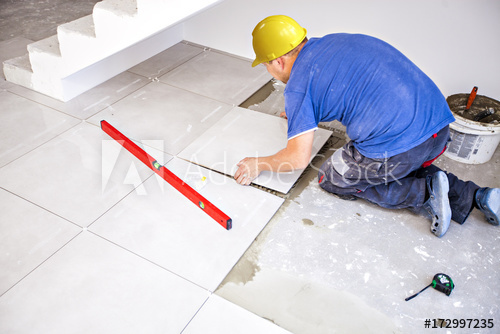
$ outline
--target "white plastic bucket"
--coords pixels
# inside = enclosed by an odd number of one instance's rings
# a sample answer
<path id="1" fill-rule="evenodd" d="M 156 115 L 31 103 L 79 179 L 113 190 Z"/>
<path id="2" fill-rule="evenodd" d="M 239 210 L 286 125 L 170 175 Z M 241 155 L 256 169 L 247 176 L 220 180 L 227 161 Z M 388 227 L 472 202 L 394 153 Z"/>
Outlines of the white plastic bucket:
<path id="1" fill-rule="evenodd" d="M 480 164 L 488 162 L 494 154 L 497 147 L 500 142 L 500 124 L 486 123 L 470 120 L 459 115 L 453 110 L 453 106 L 450 106 L 456 121 L 450 124 L 450 135 L 452 140 L 444 154 L 451 159 L 468 164 Z M 464 106 L 462 110 L 466 108 Z M 497 102 L 499 101 L 491 100 Z"/>

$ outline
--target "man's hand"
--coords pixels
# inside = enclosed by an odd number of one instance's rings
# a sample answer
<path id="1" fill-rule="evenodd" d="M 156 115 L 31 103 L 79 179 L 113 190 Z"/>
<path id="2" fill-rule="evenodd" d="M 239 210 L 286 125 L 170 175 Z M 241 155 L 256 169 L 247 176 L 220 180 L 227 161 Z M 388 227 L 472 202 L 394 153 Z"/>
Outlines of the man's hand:
<path id="1" fill-rule="evenodd" d="M 239 167 L 234 176 L 235 180 L 240 184 L 245 185 L 249 185 L 260 173 L 258 163 L 258 158 L 249 158 L 247 157 L 240 161 L 237 165 Z"/>
<path id="2" fill-rule="evenodd" d="M 253 158 L 248 157 L 242 160 L 237 164 L 238 168 L 234 176 L 235 180 L 240 184 L 245 185 L 249 185 L 262 171 L 283 172 L 288 172 L 306 168 L 309 163 L 313 146 L 314 132 L 311 130 L 289 140 L 286 147 L 272 156 Z"/>

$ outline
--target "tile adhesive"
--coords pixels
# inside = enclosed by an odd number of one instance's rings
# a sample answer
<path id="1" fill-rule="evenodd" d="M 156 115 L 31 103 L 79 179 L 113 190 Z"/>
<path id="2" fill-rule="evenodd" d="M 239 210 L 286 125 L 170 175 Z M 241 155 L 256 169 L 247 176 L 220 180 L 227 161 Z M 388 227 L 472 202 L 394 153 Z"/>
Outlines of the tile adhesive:
<path id="1" fill-rule="evenodd" d="M 452 141 L 444 154 L 448 157 L 456 161 L 471 164 L 480 164 L 488 162 L 493 155 L 500 141 L 500 102 L 485 96 L 477 95 L 473 103 L 467 111 L 466 106 L 469 94 L 456 94 L 448 97 L 447 102 L 457 121 L 450 124 L 450 134 Z"/>

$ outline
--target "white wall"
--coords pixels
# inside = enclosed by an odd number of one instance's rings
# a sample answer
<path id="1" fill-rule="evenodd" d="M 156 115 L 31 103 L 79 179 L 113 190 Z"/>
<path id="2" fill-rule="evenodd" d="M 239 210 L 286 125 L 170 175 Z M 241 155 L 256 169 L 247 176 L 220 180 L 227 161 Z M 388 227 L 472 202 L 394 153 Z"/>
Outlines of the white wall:
<path id="1" fill-rule="evenodd" d="M 251 32 L 258 22 L 269 15 L 284 14 L 292 17 L 308 30 L 308 37 L 318 37 L 329 33 L 338 32 L 364 33 L 380 38 L 390 43 L 404 53 L 435 81 L 445 96 L 457 93 L 469 93 L 474 85 L 479 87 L 478 94 L 488 96 L 500 100 L 500 0 L 302 0 L 227 0 L 184 23 L 184 39 L 189 41 L 252 59 L 254 55 L 251 45 Z"/>

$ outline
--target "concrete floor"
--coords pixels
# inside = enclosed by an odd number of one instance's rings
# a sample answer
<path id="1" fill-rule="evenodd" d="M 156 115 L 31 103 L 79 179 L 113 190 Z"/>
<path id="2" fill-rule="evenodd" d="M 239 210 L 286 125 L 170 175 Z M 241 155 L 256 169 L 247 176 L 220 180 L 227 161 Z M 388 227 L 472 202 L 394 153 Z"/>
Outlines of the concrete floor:
<path id="1" fill-rule="evenodd" d="M 479 211 L 475 210 L 463 226 L 453 222 L 445 236 L 440 239 L 431 234 L 427 217 L 417 215 L 405 210 L 387 210 L 361 200 L 353 201 L 341 200 L 321 190 L 317 183 L 317 169 L 325 159 L 346 142 L 341 123 L 334 122 L 322 125 L 334 131 L 333 136 L 289 194 L 283 206 L 270 222 L 216 292 L 225 298 L 295 333 L 423 333 L 426 319 L 492 319 L 495 323 L 500 316 L 500 296 L 496 285 L 500 282 L 499 260 L 497 255 L 500 238 L 500 228 L 487 223 Z M 442 156 L 435 164 L 465 180 L 471 180 L 482 186 L 500 187 L 500 151 L 498 148 L 489 163 L 478 165 L 463 164 Z M 262 91 L 273 91 L 269 97 L 264 93 L 254 94 L 259 98 L 245 102 L 246 107 L 275 115 L 283 109 L 282 84 L 275 84 Z M 431 288 L 408 302 L 403 300 L 430 284 L 436 273 L 447 273 L 454 281 L 456 288 L 449 297 Z M 496 333 L 495 329 L 468 329 L 452 328 L 447 333 Z"/>
<path id="2" fill-rule="evenodd" d="M 493 319 L 494 329 L 433 329 L 440 333 L 495 333 L 500 321 L 500 298 L 498 288 L 500 281 L 500 261 L 498 256 L 500 236 L 500 228 L 487 224 L 480 212 L 475 211 L 464 225 L 453 224 L 441 240 L 430 233 L 428 219 L 403 210 L 393 211 L 383 209 L 363 201 L 343 201 L 324 192 L 317 186 L 316 171 L 311 166 L 286 198 L 285 203 L 219 287 L 217 294 L 294 333 L 425 333 L 425 319 L 449 319 Z M 94 1 L 77 2 L 60 0 L 33 2 L 1 1 L 0 6 L 0 42 L 15 38 L 24 38 L 35 41 L 54 34 L 56 25 L 90 13 Z M 464 179 L 471 180 L 483 186 L 500 187 L 500 149 L 489 162 L 481 165 L 465 165 L 442 156 L 436 164 Z M 428 285 L 435 274 L 441 272 L 450 275 L 457 286 L 449 297 L 430 288 L 413 300 L 405 303 L 404 299 Z M 329 124 L 336 131 L 330 143 L 312 163 L 317 167 L 325 157 L 345 142 L 341 126 Z M 279 110 L 281 101 L 279 94 L 267 101 L 274 107 L 265 110 Z M 17 50 L 0 50 L 4 54 Z M 68 7 L 72 10 L 57 10 Z"/>

